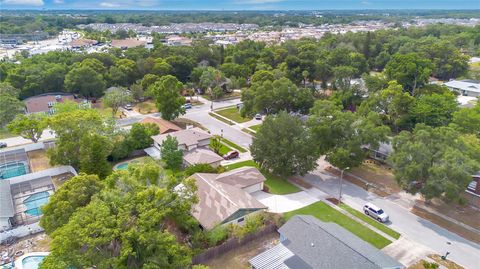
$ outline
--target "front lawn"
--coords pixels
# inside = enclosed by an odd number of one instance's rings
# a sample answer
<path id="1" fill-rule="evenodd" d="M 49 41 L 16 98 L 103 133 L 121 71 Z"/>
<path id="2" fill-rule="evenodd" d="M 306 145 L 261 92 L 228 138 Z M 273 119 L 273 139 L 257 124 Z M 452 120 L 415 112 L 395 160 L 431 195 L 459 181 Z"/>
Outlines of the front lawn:
<path id="1" fill-rule="evenodd" d="M 277 194 L 281 195 L 293 193 L 301 191 L 298 187 L 292 184 L 285 179 L 274 175 L 262 169 L 259 169 L 266 179 L 264 183 L 268 188 L 269 192 L 273 194 Z M 247 166 L 258 167 L 256 163 L 252 159 L 247 161 L 241 162 L 228 165 L 225 167 L 227 170 L 231 170 L 242 167 Z"/>
<path id="2" fill-rule="evenodd" d="M 251 129 L 255 131 L 255 132 L 259 132 L 258 131 L 262 125 L 263 124 L 257 124 L 259 125 L 255 125 L 248 127 Z"/>
<path id="3" fill-rule="evenodd" d="M 238 123 L 241 123 L 246 122 L 251 120 L 251 118 L 246 118 L 242 117 L 240 113 L 236 107 L 230 107 L 230 108 L 219 110 L 214 112 L 220 115 Z"/>
<path id="4" fill-rule="evenodd" d="M 15 137 L 15 135 L 9 132 L 11 131 L 7 130 L 9 129 L 5 127 L 4 128 L 0 128 L 0 139 L 10 138 L 11 137 Z"/>
<path id="5" fill-rule="evenodd" d="M 226 154 L 231 151 L 233 150 L 229 147 L 223 144 L 221 144 L 221 147 L 220 147 L 218 155 L 222 156 Z M 213 150 L 211 147 L 210 148 Z"/>
<path id="6" fill-rule="evenodd" d="M 317 218 L 322 221 L 327 222 L 333 222 L 341 226 L 357 236 L 363 240 L 369 243 L 380 250 L 392 242 L 378 234 L 354 220 L 337 210 L 325 203 L 320 201 L 315 203 L 297 210 L 292 211 L 284 213 L 285 220 L 291 219 L 290 218 L 295 215 L 311 215 Z"/>
<path id="7" fill-rule="evenodd" d="M 135 104 L 134 109 L 135 110 L 142 114 L 148 114 L 158 112 L 158 110 L 155 103 L 151 100 L 149 100 Z"/>
<path id="8" fill-rule="evenodd" d="M 361 212 L 354 209 L 345 204 L 341 204 L 340 207 L 348 212 L 353 215 L 367 223 L 381 231 L 385 233 L 396 239 L 400 238 L 400 233 L 397 232 L 393 230 L 387 226 L 375 220 Z"/>
<path id="9" fill-rule="evenodd" d="M 221 141 L 226 144 L 230 147 L 235 149 L 242 153 L 246 152 L 247 150 L 242 147 L 240 147 L 240 146 L 225 138 L 221 138 Z"/>

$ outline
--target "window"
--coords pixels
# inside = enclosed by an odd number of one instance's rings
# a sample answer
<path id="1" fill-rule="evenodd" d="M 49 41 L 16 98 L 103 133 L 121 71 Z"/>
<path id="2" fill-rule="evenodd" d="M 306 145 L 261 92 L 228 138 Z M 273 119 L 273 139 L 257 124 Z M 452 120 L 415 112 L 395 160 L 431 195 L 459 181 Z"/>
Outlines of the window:
<path id="1" fill-rule="evenodd" d="M 244 218 L 243 217 L 239 219 L 238 218 L 237 223 L 240 223 L 244 221 Z"/>

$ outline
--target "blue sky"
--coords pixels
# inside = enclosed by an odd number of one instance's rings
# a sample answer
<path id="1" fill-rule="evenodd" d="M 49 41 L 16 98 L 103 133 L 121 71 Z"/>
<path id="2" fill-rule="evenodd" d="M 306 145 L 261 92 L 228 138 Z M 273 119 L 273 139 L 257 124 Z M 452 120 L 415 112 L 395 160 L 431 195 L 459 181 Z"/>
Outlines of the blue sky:
<path id="1" fill-rule="evenodd" d="M 295 9 L 300 10 L 312 10 L 345 9 L 349 10 L 356 9 L 480 9 L 480 0 L 0 0 L 0 8 L 17 9 L 128 9 L 167 10 L 291 10 Z"/>

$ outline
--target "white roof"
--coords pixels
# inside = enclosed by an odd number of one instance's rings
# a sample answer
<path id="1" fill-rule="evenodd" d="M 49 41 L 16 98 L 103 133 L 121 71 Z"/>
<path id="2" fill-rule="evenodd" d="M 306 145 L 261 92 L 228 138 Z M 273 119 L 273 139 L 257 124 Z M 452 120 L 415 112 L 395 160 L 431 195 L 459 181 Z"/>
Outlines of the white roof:
<path id="1" fill-rule="evenodd" d="M 480 84 L 479 82 L 466 80 L 462 81 L 453 80 L 445 83 L 443 84 L 448 87 L 465 91 L 474 92 L 480 93 Z"/>

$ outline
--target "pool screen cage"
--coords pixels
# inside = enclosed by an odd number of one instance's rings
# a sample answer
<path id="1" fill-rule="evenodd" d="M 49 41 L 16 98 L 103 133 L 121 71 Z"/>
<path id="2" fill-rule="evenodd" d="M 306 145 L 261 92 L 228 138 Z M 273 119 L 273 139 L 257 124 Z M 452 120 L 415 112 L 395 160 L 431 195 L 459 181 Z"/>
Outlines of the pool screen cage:
<path id="1" fill-rule="evenodd" d="M 43 192 L 54 192 L 55 188 L 50 176 L 48 176 L 24 182 L 16 183 L 11 185 L 11 192 L 15 209 L 14 221 L 16 226 L 19 225 L 24 225 L 31 224 L 37 222 L 40 218 L 42 214 L 35 215 L 25 213 L 26 209 L 23 203 L 27 199 L 36 193 Z M 36 210 L 40 210 L 40 208 L 36 208 Z"/>
<path id="2" fill-rule="evenodd" d="M 0 154 L 0 174 L 7 173 L 8 173 L 9 168 L 8 166 L 13 164 L 17 165 L 21 163 L 22 164 L 24 165 L 26 171 L 24 172 L 29 173 L 28 157 L 26 152 L 25 149 L 18 149 L 14 150 L 6 151 L 1 151 Z"/>

